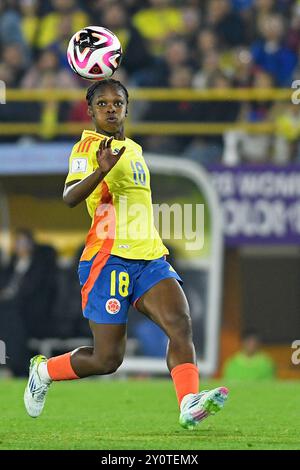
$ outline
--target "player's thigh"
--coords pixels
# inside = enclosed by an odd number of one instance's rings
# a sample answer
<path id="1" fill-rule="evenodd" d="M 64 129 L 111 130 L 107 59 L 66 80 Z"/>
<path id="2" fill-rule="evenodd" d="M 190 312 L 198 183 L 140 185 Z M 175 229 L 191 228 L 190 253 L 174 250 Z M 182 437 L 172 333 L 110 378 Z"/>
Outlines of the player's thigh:
<path id="1" fill-rule="evenodd" d="M 93 354 L 100 359 L 106 358 L 113 358 L 117 359 L 121 362 L 124 356 L 126 344 L 127 326 L 126 324 L 99 324 L 89 319 L 89 324 L 93 335 L 94 343 L 94 350 Z"/>
<path id="2" fill-rule="evenodd" d="M 160 281 L 156 284 L 139 298 L 136 304 L 137 309 L 159 325 L 165 332 L 169 333 L 171 329 L 178 330 L 182 330 L 183 333 L 188 332 L 191 328 L 191 322 L 188 302 L 183 290 L 176 279 L 172 278 L 168 278 Z"/>

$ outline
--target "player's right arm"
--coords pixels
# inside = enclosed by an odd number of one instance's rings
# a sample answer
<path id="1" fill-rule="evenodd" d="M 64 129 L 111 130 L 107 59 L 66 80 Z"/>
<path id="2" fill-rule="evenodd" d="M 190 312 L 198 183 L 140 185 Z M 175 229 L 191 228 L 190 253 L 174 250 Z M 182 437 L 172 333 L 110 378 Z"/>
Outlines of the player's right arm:
<path id="1" fill-rule="evenodd" d="M 71 208 L 76 206 L 90 195 L 98 185 L 102 181 L 105 176 L 98 167 L 94 172 L 82 180 L 74 180 L 65 184 L 63 195 L 63 201 Z"/>
<path id="2" fill-rule="evenodd" d="M 107 174 L 114 166 L 125 151 L 125 147 L 123 147 L 117 152 L 113 152 L 111 148 L 111 144 L 113 137 L 101 140 L 98 150 L 96 154 L 98 166 L 93 172 L 83 179 L 75 179 L 69 182 L 67 181 L 64 188 L 63 197 L 64 202 L 70 207 L 74 207 L 86 199 L 96 188 L 100 182 L 104 179 Z"/>

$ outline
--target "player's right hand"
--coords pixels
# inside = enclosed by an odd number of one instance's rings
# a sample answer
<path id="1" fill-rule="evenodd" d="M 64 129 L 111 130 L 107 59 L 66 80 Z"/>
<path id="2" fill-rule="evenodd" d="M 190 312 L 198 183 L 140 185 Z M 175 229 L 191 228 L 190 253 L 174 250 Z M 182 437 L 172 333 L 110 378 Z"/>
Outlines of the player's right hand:
<path id="1" fill-rule="evenodd" d="M 112 151 L 111 144 L 114 137 L 109 137 L 111 138 L 101 140 L 99 147 L 96 153 L 97 162 L 102 173 L 107 174 L 115 165 L 123 154 L 126 149 L 124 145 L 120 150 L 116 151 Z"/>

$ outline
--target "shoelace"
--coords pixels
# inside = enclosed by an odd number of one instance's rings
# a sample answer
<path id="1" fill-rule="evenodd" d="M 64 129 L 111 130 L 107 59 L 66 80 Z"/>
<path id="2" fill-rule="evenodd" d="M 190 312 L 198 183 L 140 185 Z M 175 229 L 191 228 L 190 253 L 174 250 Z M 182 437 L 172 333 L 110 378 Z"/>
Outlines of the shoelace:
<path id="1" fill-rule="evenodd" d="M 41 385 L 32 392 L 32 395 L 37 402 L 41 402 L 43 401 L 47 391 L 48 387 L 47 385 Z"/>
<path id="2" fill-rule="evenodd" d="M 192 408 L 193 407 L 197 404 L 198 404 L 201 399 L 202 398 L 204 394 L 208 392 L 208 390 L 203 390 L 192 400 L 194 401 L 188 402 L 186 403 L 185 408 L 188 409 Z"/>

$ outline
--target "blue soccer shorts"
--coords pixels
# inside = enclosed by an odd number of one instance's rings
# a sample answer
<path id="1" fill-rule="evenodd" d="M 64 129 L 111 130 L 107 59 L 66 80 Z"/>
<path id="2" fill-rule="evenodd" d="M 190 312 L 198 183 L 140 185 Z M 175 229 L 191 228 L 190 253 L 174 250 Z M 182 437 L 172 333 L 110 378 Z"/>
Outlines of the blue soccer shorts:
<path id="1" fill-rule="evenodd" d="M 84 317 L 100 324 L 122 324 L 127 323 L 128 311 L 130 304 L 134 306 L 138 299 L 146 292 L 163 279 L 174 278 L 183 283 L 180 277 L 164 257 L 157 259 L 148 261 L 142 260 L 131 260 L 100 252 L 89 261 L 80 261 L 78 271 L 80 283 L 82 287 L 82 308 Z"/>

